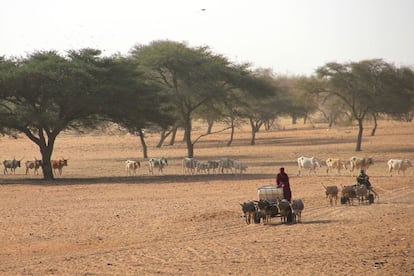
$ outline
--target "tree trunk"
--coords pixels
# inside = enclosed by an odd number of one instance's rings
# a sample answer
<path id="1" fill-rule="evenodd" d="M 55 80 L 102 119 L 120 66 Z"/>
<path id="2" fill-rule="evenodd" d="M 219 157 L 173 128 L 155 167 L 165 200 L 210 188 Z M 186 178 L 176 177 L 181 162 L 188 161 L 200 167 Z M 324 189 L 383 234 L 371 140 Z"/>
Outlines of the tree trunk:
<path id="1" fill-rule="evenodd" d="M 174 127 L 173 131 L 172 129 L 172 134 L 169 144 L 171 146 L 173 146 L 175 142 L 177 132 L 178 128 L 179 127 Z"/>
<path id="2" fill-rule="evenodd" d="M 251 127 L 251 139 L 250 143 L 251 145 L 255 145 L 255 138 L 256 134 L 257 130 L 256 132 L 256 127 L 254 121 L 251 119 L 249 119 Z"/>
<path id="3" fill-rule="evenodd" d="M 358 123 L 358 133 L 356 147 L 356 151 L 361 151 L 362 138 L 363 132 L 363 119 L 357 119 Z"/>
<path id="4" fill-rule="evenodd" d="M 235 129 L 234 124 L 234 119 L 232 116 L 231 121 L 231 127 L 230 138 L 228 142 L 227 143 L 228 148 L 232 143 L 233 142 Z"/>
<path id="5" fill-rule="evenodd" d="M 187 115 L 184 121 L 184 138 L 187 148 L 187 157 L 192 158 L 194 157 L 194 146 L 191 140 L 191 130 L 192 128 L 191 119 L 189 115 Z"/>
<path id="6" fill-rule="evenodd" d="M 297 118 L 296 114 L 292 114 L 292 123 L 293 125 L 297 124 Z"/>
<path id="7" fill-rule="evenodd" d="M 144 134 L 141 128 L 138 133 L 138 135 L 140 138 L 141 143 L 143 152 L 143 158 L 148 158 L 147 146 L 145 140 Z"/>
<path id="8" fill-rule="evenodd" d="M 332 128 L 333 125 L 335 120 L 334 119 L 332 115 L 330 115 L 328 121 L 328 128 Z"/>
<path id="9" fill-rule="evenodd" d="M 373 116 L 374 122 L 374 126 L 372 130 L 371 131 L 371 136 L 375 136 L 376 130 L 378 125 L 377 118 L 377 114 L 374 113 Z"/>
<path id="10" fill-rule="evenodd" d="M 54 146 L 55 140 L 60 131 L 50 132 L 47 131 L 42 128 L 37 129 L 38 138 L 33 134 L 31 130 L 27 129 L 24 130 L 25 135 L 32 141 L 39 146 L 40 152 L 42 156 L 42 164 L 43 180 L 54 180 L 54 177 L 51 164 L 51 158 Z M 45 133 L 47 137 L 46 140 Z"/>
<path id="11" fill-rule="evenodd" d="M 251 139 L 250 144 L 253 145 L 255 145 L 255 141 L 256 131 L 253 129 L 252 128 Z"/>
<path id="12" fill-rule="evenodd" d="M 208 125 L 207 129 L 206 134 L 211 134 L 214 122 L 213 120 L 207 120 Z"/>
<path id="13" fill-rule="evenodd" d="M 54 180 L 54 177 L 51 164 L 51 157 L 53 149 L 53 145 L 51 148 L 49 144 L 49 146 L 39 145 L 41 154 L 42 156 L 42 165 L 43 179 L 46 180 Z"/>
<path id="14" fill-rule="evenodd" d="M 166 131 L 164 128 L 161 132 L 160 137 L 160 139 L 157 145 L 155 146 L 158 148 L 160 148 L 164 142 L 167 137 L 166 132 Z"/>

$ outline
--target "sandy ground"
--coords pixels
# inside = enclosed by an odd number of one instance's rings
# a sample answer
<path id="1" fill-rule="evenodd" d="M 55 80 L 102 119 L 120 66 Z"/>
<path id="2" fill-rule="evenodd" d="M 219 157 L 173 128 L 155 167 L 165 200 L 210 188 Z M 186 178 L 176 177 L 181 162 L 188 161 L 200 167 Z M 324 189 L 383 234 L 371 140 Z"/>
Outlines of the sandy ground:
<path id="1" fill-rule="evenodd" d="M 247 173 L 242 175 L 225 174 L 182 176 L 180 164 L 187 151 L 180 140 L 173 146 L 155 148 L 159 136 L 151 135 L 147 138 L 150 157 L 166 156 L 170 163 L 162 175 L 149 175 L 147 166 L 142 157 L 138 138 L 130 135 L 81 135 L 65 134 L 57 138 L 54 158 L 69 158 L 69 165 L 63 169 L 63 175 L 53 182 L 42 182 L 41 176 L 25 175 L 25 168 L 18 168 L 15 175 L 0 175 L 0 275 L 7 275 L 299 275 L 414 275 L 414 178 L 411 167 L 404 176 L 388 176 L 386 163 L 389 158 L 414 158 L 413 123 L 380 122 L 376 137 L 369 137 L 369 126 L 363 138 L 362 152 L 355 153 L 356 127 L 336 128 L 328 130 L 321 125 L 286 125 L 285 129 L 258 133 L 256 146 L 248 145 L 249 135 L 248 129 L 237 130 L 235 143 L 230 148 L 224 145 L 229 133 L 222 133 L 207 137 L 196 144 L 195 153 L 199 160 L 216 159 L 223 156 L 236 158 L 248 163 Z M 367 171 L 380 197 L 372 204 L 330 206 L 325 197 L 322 185 L 348 185 L 354 183 L 354 178 L 347 172 L 326 174 L 325 167 L 320 168 L 315 175 L 297 176 L 296 159 L 301 155 L 321 158 L 336 157 L 348 159 L 352 156 L 372 156 L 376 163 Z M 282 225 L 279 218 L 273 218 L 270 225 L 256 224 L 246 225 L 239 203 L 257 198 L 257 187 L 274 183 L 274 176 L 280 166 L 284 166 L 291 179 L 293 198 L 302 198 L 305 204 L 301 224 Z M 40 157 L 36 146 L 25 138 L 14 140 L 3 137 L 0 141 L 1 159 L 21 158 L 25 160 Z M 127 177 L 124 166 L 125 159 L 136 159 L 143 162 L 137 176 Z"/>

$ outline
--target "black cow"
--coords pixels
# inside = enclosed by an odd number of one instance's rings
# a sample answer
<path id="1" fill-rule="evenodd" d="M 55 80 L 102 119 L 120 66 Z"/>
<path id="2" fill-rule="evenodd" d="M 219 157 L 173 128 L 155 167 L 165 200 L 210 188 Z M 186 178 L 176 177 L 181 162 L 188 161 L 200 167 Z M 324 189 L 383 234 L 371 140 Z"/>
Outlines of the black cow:
<path id="1" fill-rule="evenodd" d="M 21 161 L 14 158 L 13 160 L 5 160 L 3 161 L 4 169 L 4 174 L 7 174 L 8 172 L 8 168 L 14 175 L 15 173 L 16 168 L 21 167 Z"/>

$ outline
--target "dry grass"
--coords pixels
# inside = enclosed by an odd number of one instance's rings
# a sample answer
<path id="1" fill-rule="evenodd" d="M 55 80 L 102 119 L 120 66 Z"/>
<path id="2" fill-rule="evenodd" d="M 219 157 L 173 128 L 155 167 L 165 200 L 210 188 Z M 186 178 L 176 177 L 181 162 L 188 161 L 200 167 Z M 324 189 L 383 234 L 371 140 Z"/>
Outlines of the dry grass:
<path id="1" fill-rule="evenodd" d="M 207 137 L 196 144 L 195 152 L 198 159 L 205 160 L 226 156 L 240 159 L 248 164 L 247 174 L 240 175 L 210 175 L 182 176 L 180 162 L 187 153 L 183 142 L 157 149 L 158 135 L 148 136 L 149 157 L 165 156 L 170 160 L 164 175 L 150 176 L 144 162 L 137 177 L 126 177 L 124 160 L 137 159 L 143 161 L 138 138 L 130 135 L 116 135 L 100 136 L 64 134 L 57 139 L 54 158 L 69 157 L 69 166 L 63 169 L 63 175 L 54 182 L 44 182 L 40 176 L 24 175 L 25 168 L 19 168 L 16 175 L 0 175 L 0 218 L 0 275 L 149 275 L 153 274 L 174 275 L 381 275 L 414 275 L 414 177 L 411 168 L 405 176 L 387 176 L 386 161 L 391 158 L 413 158 L 414 146 L 413 140 L 414 128 L 412 123 L 381 122 L 376 136 L 370 137 L 366 128 L 361 152 L 355 153 L 356 127 L 327 129 L 324 125 L 310 126 L 301 124 L 294 126 L 284 121 L 285 129 L 258 133 L 257 145 L 249 146 L 249 129 L 238 129 L 233 147 L 225 147 L 228 132 Z M 373 205 L 329 206 L 322 185 L 347 185 L 355 182 L 348 172 L 338 176 L 334 174 L 327 175 L 323 167 L 316 176 L 296 176 L 297 168 L 295 161 L 301 155 L 318 157 L 323 160 L 329 157 L 373 156 L 375 163 L 368 171 L 374 186 L 381 196 Z M 305 204 L 301 224 L 283 225 L 275 217 L 270 225 L 245 224 L 239 203 L 257 197 L 257 187 L 274 183 L 274 176 L 280 166 L 284 166 L 290 176 L 293 198 L 302 198 Z M 40 156 L 35 145 L 23 138 L 17 140 L 2 138 L 0 144 L 3 159 L 19 158 L 30 159 Z"/>

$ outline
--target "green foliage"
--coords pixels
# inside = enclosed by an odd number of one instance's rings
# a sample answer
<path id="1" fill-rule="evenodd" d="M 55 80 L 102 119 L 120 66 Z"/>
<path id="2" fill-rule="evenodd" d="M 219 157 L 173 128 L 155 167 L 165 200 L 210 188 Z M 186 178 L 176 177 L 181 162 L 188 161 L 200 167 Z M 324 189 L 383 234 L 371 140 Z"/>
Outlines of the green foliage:
<path id="1" fill-rule="evenodd" d="M 321 67 L 317 71 L 317 75 L 322 79 L 324 84 L 322 92 L 337 96 L 348 106 L 354 117 L 358 122 L 359 130 L 356 151 L 361 150 L 361 145 L 363 126 L 363 121 L 368 113 L 374 115 L 380 113 L 395 114 L 408 113 L 412 108 L 412 103 L 414 87 L 413 85 L 414 75 L 412 70 L 404 67 L 398 68 L 379 59 L 374 59 L 344 64 L 334 63 L 329 63 Z"/>
<path id="2" fill-rule="evenodd" d="M 66 57 L 59 55 L 55 52 L 37 52 L 24 59 L 7 60 L 0 59 L 0 114 L 3 118 L 0 122 L 0 129 L 6 134 L 18 132 L 23 133 L 39 146 L 45 166 L 43 167 L 45 179 L 53 179 L 50 163 L 54 142 L 58 134 L 65 129 L 77 129 L 92 128 L 96 127 L 100 120 L 109 118 L 124 123 L 122 113 L 127 118 L 137 118 L 133 123 L 140 123 L 144 125 L 148 118 L 140 118 L 144 114 L 149 114 L 158 105 L 153 94 L 147 93 L 151 90 L 140 80 L 140 75 L 135 73 L 134 67 L 126 59 L 119 57 L 101 58 L 99 50 L 85 49 L 78 51 L 70 51 Z"/>

